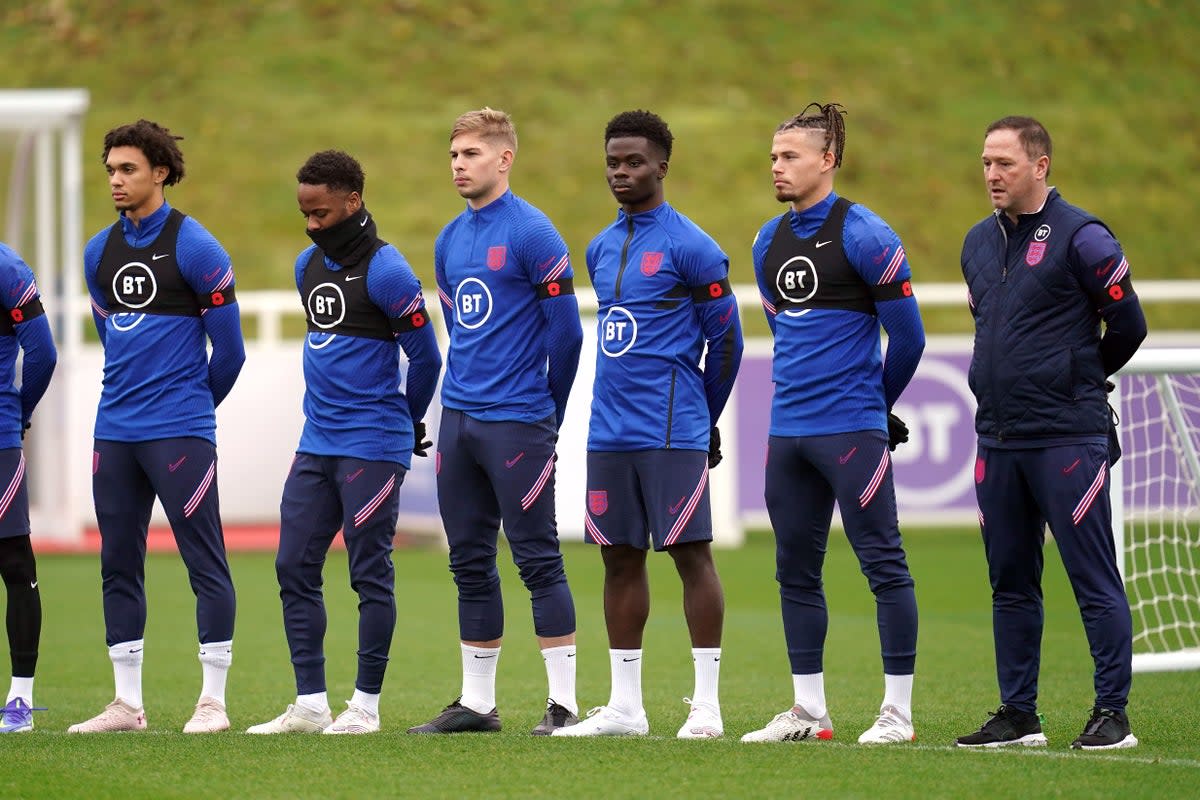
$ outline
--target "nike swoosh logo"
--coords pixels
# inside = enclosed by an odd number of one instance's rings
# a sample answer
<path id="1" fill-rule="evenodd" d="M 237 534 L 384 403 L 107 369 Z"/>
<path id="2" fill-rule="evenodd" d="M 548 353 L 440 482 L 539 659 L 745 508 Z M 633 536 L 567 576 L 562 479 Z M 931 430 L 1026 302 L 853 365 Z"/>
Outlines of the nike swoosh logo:
<path id="1" fill-rule="evenodd" d="M 576 653 L 570 653 L 566 656 L 569 658 L 575 657 L 576 655 Z"/>
<path id="2" fill-rule="evenodd" d="M 135 649 L 131 649 L 127 652 L 131 653 L 135 653 L 142 652 L 143 648 L 137 648 Z"/>
<path id="3" fill-rule="evenodd" d="M 1103 269 L 1097 268 L 1095 272 L 1097 276 L 1103 276 L 1107 274 L 1110 270 L 1115 262 L 1115 259 L 1111 259 L 1108 263 Z"/>
<path id="4" fill-rule="evenodd" d="M 152 254 L 152 261 L 156 261 L 169 256 L 169 254 Z"/>
<path id="5" fill-rule="evenodd" d="M 361 468 L 356 471 L 348 475 L 345 479 L 346 483 L 352 482 L 363 472 L 365 468 Z"/>
<path id="6" fill-rule="evenodd" d="M 32 581 L 30 585 L 31 590 L 32 589 L 36 589 L 38 585 L 38 581 Z"/>
<path id="7" fill-rule="evenodd" d="M 843 465 L 847 463 L 853 456 L 857 450 L 857 446 L 851 448 L 851 450 L 846 453 L 838 458 L 838 462 Z"/>
<path id="8" fill-rule="evenodd" d="M 221 269 L 219 268 L 204 276 L 203 279 L 206 283 L 214 279 L 221 273 Z"/>
<path id="9" fill-rule="evenodd" d="M 524 450 L 516 456 L 510 460 L 505 460 L 505 466 L 510 469 L 516 465 L 523 457 L 525 454 Z"/>
<path id="10" fill-rule="evenodd" d="M 633 658 L 623 658 L 623 661 L 627 663 L 636 661 L 640 660 L 640 657 L 635 657 Z"/>
<path id="11" fill-rule="evenodd" d="M 820 248 L 833 242 L 831 241 L 833 240 L 826 240 L 828 241 L 820 242 L 821 241 L 816 242 L 815 247 L 819 249 Z"/>
<path id="12" fill-rule="evenodd" d="M 668 507 L 668 510 L 671 515 L 675 515 L 679 510 L 684 502 L 685 498 L 681 497 L 677 503 Z"/>
<path id="13" fill-rule="evenodd" d="M 357 275 L 359 276 L 346 276 L 345 278 L 345 282 L 347 282 L 360 279 L 364 276 L 361 275 Z"/>
<path id="14" fill-rule="evenodd" d="M 495 654 L 491 655 L 483 655 L 475 654 L 474 657 L 476 659 L 488 659 L 498 657 Z"/>
<path id="15" fill-rule="evenodd" d="M 1069 467 L 1063 468 L 1062 472 L 1065 476 L 1071 474 L 1080 463 L 1080 459 L 1076 459 Z"/>
<path id="16" fill-rule="evenodd" d="M 360 227 L 365 227 L 370 218 L 370 216 L 368 215 L 364 217 L 364 218 L 360 223 Z"/>
<path id="17" fill-rule="evenodd" d="M 169 472 L 174 473 L 185 460 L 186 462 L 186 455 L 177 461 L 172 464 L 168 465 Z"/>
<path id="18" fill-rule="evenodd" d="M 721 324 L 726 324 L 730 321 L 735 307 L 731 307 L 729 311 L 725 314 L 719 316 L 719 320 Z"/>

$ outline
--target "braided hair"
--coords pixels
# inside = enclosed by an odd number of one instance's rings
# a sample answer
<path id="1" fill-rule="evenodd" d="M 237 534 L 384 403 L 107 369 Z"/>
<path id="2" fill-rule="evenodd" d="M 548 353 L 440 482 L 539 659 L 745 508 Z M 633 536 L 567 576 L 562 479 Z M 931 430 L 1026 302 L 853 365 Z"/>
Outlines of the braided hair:
<path id="1" fill-rule="evenodd" d="M 824 132 L 824 152 L 832 151 L 835 156 L 835 167 L 841 167 L 845 141 L 845 126 L 843 117 L 847 113 L 842 105 L 837 103 L 820 104 L 813 101 L 802 112 L 780 124 L 775 133 L 798 129 Z M 815 113 L 808 112 L 815 108 Z"/>

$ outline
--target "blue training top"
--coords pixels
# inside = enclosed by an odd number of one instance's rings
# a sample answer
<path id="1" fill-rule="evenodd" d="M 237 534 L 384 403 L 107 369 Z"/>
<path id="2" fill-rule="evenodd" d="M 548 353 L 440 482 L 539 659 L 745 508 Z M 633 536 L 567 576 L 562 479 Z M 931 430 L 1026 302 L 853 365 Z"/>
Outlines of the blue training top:
<path id="1" fill-rule="evenodd" d="M 434 331 L 424 315 L 424 299 L 419 281 L 401 253 L 391 244 L 379 248 L 370 259 L 366 275 L 367 298 L 388 320 L 417 319 L 420 325 L 385 339 L 339 333 L 308 332 L 302 360 L 306 385 L 303 408 L 306 419 L 297 451 L 308 454 L 396 462 L 409 469 L 414 443 L 413 422 L 422 420 L 435 391 L 441 360 Z M 317 246 L 311 245 L 300 254 L 295 265 L 296 284 L 304 303 L 304 271 Z M 326 256 L 323 264 L 336 274 L 344 269 Z M 406 380 L 401 367 L 400 350 L 406 355 L 409 363 Z M 363 313 L 363 309 L 348 308 L 347 314 Z"/>
<path id="2" fill-rule="evenodd" d="M 578 364 L 582 333 L 567 246 L 544 213 L 509 191 L 479 210 L 468 207 L 442 230 L 435 243 L 435 271 L 450 341 L 442 391 L 442 404 L 485 421 L 535 422 L 554 414 L 560 425 Z"/>
<path id="3" fill-rule="evenodd" d="M 752 246 L 754 268 L 768 322 L 774 335 L 773 380 L 775 385 L 769 434 L 787 437 L 826 435 L 864 430 L 887 430 L 886 416 L 914 374 L 926 341 L 916 299 L 912 294 L 874 303 L 875 315 L 836 308 L 775 309 L 773 283 L 764 273 L 764 261 L 780 219 L 774 216 L 761 227 Z M 900 239 L 880 217 L 858 203 L 847 210 L 841 241 L 847 261 L 868 287 L 911 280 L 911 271 Z M 783 217 L 798 240 L 816 236 L 838 197 L 832 191 L 828 197 L 799 214 L 790 209 Z M 887 361 L 882 360 L 879 324 L 888 332 Z"/>
<path id="4" fill-rule="evenodd" d="M 0 313 L 4 314 L 0 328 L 0 449 L 21 448 L 22 429 L 29 423 L 34 410 L 47 388 L 56 365 L 57 355 L 47 317 L 43 312 L 33 273 L 17 253 L 5 244 L 0 243 Z M 15 385 L 17 355 L 22 354 L 22 378 L 20 390 Z"/>
<path id="5" fill-rule="evenodd" d="M 666 202 L 651 210 L 631 215 L 619 210 L 616 220 L 593 239 L 587 250 L 587 267 L 599 301 L 598 324 L 599 343 L 587 450 L 623 452 L 670 448 L 708 451 L 711 426 L 716 424 L 730 394 L 740 364 L 743 342 L 736 300 L 728 288 L 728 258 L 711 237 Z"/>
<path id="6" fill-rule="evenodd" d="M 205 310 L 198 316 L 128 312 L 110 313 L 105 293 L 96 276 L 112 228 L 103 229 L 88 242 L 84 254 L 84 273 L 92 304 L 93 316 L 105 354 L 103 386 L 94 432 L 97 439 L 130 442 L 193 436 L 215 442 L 215 408 L 231 389 L 246 357 L 236 301 Z M 214 237 L 193 217 L 185 217 L 180 227 L 174 255 L 184 282 L 197 296 L 231 291 L 235 283 L 231 259 Z M 136 225 L 122 214 L 120 224 L 126 243 L 135 249 L 153 246 L 172 210 L 167 202 Z M 211 358 L 206 351 L 206 336 L 212 345 Z"/>

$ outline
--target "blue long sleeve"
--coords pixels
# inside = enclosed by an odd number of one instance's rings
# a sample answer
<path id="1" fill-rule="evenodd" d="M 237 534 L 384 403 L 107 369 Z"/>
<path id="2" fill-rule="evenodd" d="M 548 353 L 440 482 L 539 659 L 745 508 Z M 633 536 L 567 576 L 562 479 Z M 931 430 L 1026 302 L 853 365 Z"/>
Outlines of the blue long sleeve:
<path id="1" fill-rule="evenodd" d="M 582 327 L 579 315 L 577 298 L 573 295 L 564 295 L 542 301 L 540 305 L 547 322 L 546 338 L 548 362 L 548 381 L 555 408 L 557 426 L 561 428 L 565 415 L 566 406 L 577 371 L 583 339 Z"/>
<path id="2" fill-rule="evenodd" d="M 205 331 L 212 344 L 212 351 L 208 365 L 208 382 L 213 397 L 214 407 L 219 405 L 231 390 L 242 368 L 246 358 L 240 322 L 240 315 L 236 303 L 228 306 L 209 309 L 202 318 Z"/>
<path id="3" fill-rule="evenodd" d="M 22 419 L 23 426 L 29 424 L 35 408 L 47 389 L 57 363 L 57 353 L 47 317 L 43 315 L 16 326 L 16 336 L 22 351 L 22 382 L 20 394 Z"/>
<path id="4" fill-rule="evenodd" d="M 426 325 L 415 330 L 401 334 L 397 338 L 409 362 L 405 388 L 405 392 L 411 418 L 414 422 L 423 420 L 436 390 L 438 377 L 442 366 L 442 360 L 437 341 L 432 325 Z"/>
<path id="5" fill-rule="evenodd" d="M 913 297 L 876 303 L 876 310 L 881 324 L 888 334 L 888 342 L 883 371 L 883 382 L 886 407 L 890 410 L 910 381 L 916 370 L 925 347 L 925 334 L 917 303 Z"/>
<path id="6" fill-rule="evenodd" d="M 705 394 L 710 418 L 710 425 L 715 426 L 731 394 L 736 376 L 739 370 L 744 347 L 744 343 L 736 298 L 731 295 L 723 301 L 699 304 L 697 308 L 707 344 L 703 370 Z"/>

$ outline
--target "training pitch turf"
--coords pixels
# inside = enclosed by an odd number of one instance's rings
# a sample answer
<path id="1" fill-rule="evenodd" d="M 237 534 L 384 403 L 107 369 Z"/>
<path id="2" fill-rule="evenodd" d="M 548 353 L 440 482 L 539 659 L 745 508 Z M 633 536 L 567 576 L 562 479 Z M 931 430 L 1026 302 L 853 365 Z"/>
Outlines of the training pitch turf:
<path id="1" fill-rule="evenodd" d="M 676 741 L 673 735 L 686 716 L 693 678 L 677 580 L 667 555 L 651 555 L 653 603 L 645 640 L 644 695 L 652 733 L 647 739 L 559 740 L 527 735 L 543 714 L 545 674 L 532 634 L 528 600 L 505 550 L 501 551 L 508 625 L 497 678 L 503 733 L 439 737 L 409 737 L 403 730 L 428 719 L 457 695 L 460 683 L 455 594 L 442 550 L 414 547 L 396 552 L 398 621 L 381 708 L 383 732 L 367 737 L 245 736 L 239 731 L 278 714 L 295 697 L 270 553 L 238 553 L 231 558 L 240 608 L 228 697 L 234 732 L 199 737 L 180 733 L 199 691 L 192 595 L 177 555 L 152 554 L 146 569 L 149 604 L 144 683 L 148 733 L 68 737 L 66 727 L 99 711 L 112 697 L 111 670 L 104 643 L 96 556 L 42 556 L 38 562 L 45 616 L 36 692 L 38 729 L 31 734 L 0 737 L 0 797 L 183 797 L 590 796 L 967 797 L 1111 796 L 1164 798 L 1194 796 L 1200 781 L 1200 674 L 1191 673 L 1136 675 L 1129 711 L 1141 747 L 1104 753 L 1071 752 L 1067 747 L 1089 716 L 1092 668 L 1081 624 L 1052 543 L 1047 547 L 1047 615 L 1040 695 L 1050 747 L 993 752 L 956 751 L 953 737 L 976 729 L 996 703 L 986 571 L 977 532 L 913 530 L 905 536 L 922 616 L 914 698 L 917 742 L 878 748 L 857 746 L 856 736 L 874 720 L 882 689 L 873 603 L 843 535 L 834 532 L 825 572 L 831 619 L 825 665 L 828 701 L 836 733 L 833 742 L 742 745 L 739 738 L 791 704 L 770 537 L 757 534 L 741 550 L 716 552 L 727 601 L 721 691 L 726 737 L 718 741 Z M 599 556 L 593 547 L 569 544 L 565 549 L 579 620 L 579 700 L 583 710 L 607 701 L 609 684 Z M 330 628 L 326 644 L 330 699 L 336 713 L 353 689 L 356 618 L 344 553 L 336 552 L 325 569 Z"/>

